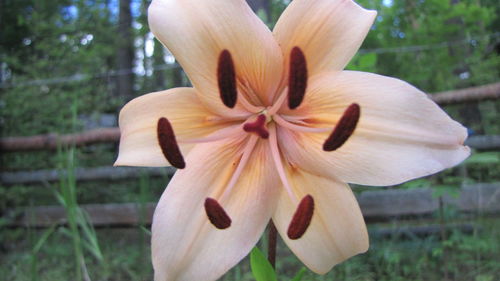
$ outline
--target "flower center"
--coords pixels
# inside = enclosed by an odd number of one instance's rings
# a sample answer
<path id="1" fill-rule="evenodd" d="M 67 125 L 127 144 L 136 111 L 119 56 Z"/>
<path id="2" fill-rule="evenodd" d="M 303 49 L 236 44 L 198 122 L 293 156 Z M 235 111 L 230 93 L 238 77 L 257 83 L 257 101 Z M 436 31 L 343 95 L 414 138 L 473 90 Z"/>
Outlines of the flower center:
<path id="1" fill-rule="evenodd" d="M 238 86 L 235 67 L 231 54 L 228 50 L 224 50 L 219 54 L 217 69 L 217 81 L 221 100 L 224 105 L 232 109 L 238 103 L 249 112 L 248 118 L 243 124 L 227 128 L 209 136 L 194 139 L 180 140 L 184 143 L 199 143 L 216 141 L 241 135 L 242 131 L 249 133 L 249 137 L 243 149 L 240 159 L 234 172 L 221 195 L 216 198 L 207 197 L 204 206 L 209 221 L 218 229 L 225 229 L 231 227 L 231 218 L 219 202 L 224 202 L 235 185 L 246 166 L 260 137 L 267 140 L 270 153 L 284 188 L 293 204 L 297 204 L 297 208 L 288 227 L 287 236 L 293 240 L 301 238 L 309 227 L 314 213 L 314 200 L 311 195 L 307 195 L 300 200 L 288 181 L 285 166 L 284 153 L 278 143 L 278 128 L 282 127 L 292 131 L 312 133 L 332 132 L 323 144 L 323 151 L 333 151 L 341 147 L 353 133 L 360 118 L 360 106 L 354 102 L 347 108 L 332 131 L 330 128 L 318 128 L 311 126 L 303 117 L 295 115 L 283 115 L 279 111 L 286 102 L 289 109 L 294 110 L 302 104 L 306 91 L 308 79 L 307 65 L 305 55 L 299 47 L 294 47 L 290 54 L 290 65 L 288 73 L 288 87 L 286 92 L 283 91 L 273 105 L 266 108 L 252 104 L 241 94 L 238 100 Z M 180 169 L 185 168 L 186 164 L 180 150 L 170 121 L 162 116 L 157 122 L 157 131 L 158 143 L 164 156 L 172 166 Z"/>

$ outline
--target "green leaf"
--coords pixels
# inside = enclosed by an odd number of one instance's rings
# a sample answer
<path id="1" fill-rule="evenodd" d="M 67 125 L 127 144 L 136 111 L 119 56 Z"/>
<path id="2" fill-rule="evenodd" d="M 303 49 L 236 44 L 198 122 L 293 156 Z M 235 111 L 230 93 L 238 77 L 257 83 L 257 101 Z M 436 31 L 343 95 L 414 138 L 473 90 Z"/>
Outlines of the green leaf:
<path id="1" fill-rule="evenodd" d="M 308 270 L 304 267 L 302 267 L 294 277 L 292 280 L 293 281 L 301 281 L 304 275 L 307 271 Z"/>
<path id="2" fill-rule="evenodd" d="M 458 198 L 460 194 L 460 189 L 453 185 L 435 185 L 432 189 L 432 197 L 434 198 L 438 198 L 441 196 L 447 195 L 452 197 L 454 198 Z"/>
<path id="3" fill-rule="evenodd" d="M 50 228 L 45 231 L 44 232 L 33 248 L 32 250 L 32 254 L 34 254 L 34 255 L 38 253 L 46 241 L 49 237 L 54 231 L 57 225 L 56 224 L 52 224 Z"/>
<path id="4" fill-rule="evenodd" d="M 377 60 L 377 55 L 374 53 L 366 53 L 368 54 L 364 54 L 359 57 L 359 67 L 362 69 L 370 69 L 374 67 L 375 67 Z"/>
<path id="5" fill-rule="evenodd" d="M 260 250 L 256 247 L 254 247 L 250 254 L 250 258 L 251 266 L 252 273 L 256 281 L 277 281 L 276 273 L 269 262 Z"/>
<path id="6" fill-rule="evenodd" d="M 495 164 L 499 162 L 500 160 L 500 153 L 494 152 L 486 152 L 482 153 L 475 153 L 465 160 L 465 163 L 470 164 Z"/>
<path id="7" fill-rule="evenodd" d="M 150 236 L 152 235 L 151 231 L 145 227 L 143 226 L 138 227 L 145 233 Z"/>

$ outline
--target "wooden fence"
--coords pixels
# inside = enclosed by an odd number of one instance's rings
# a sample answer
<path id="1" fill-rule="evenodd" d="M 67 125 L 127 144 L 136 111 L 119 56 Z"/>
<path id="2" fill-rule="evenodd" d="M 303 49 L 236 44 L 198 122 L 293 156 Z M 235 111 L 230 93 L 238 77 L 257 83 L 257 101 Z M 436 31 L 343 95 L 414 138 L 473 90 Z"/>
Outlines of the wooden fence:
<path id="1" fill-rule="evenodd" d="M 0 151 L 26 151 L 33 150 L 56 149 L 58 145 L 72 145 L 79 146 L 96 143 L 111 142 L 118 142 L 120 137 L 120 133 L 118 128 L 102 128 L 79 133 L 63 135 L 51 134 L 24 137 L 12 137 L 0 138 Z M 448 104 L 472 101 L 479 101 L 489 99 L 496 99 L 500 97 L 500 82 L 477 87 L 475 87 L 458 90 L 442 92 L 430 95 L 428 96 L 439 104 Z"/>
<path id="2" fill-rule="evenodd" d="M 364 217 L 367 222 L 374 222 L 385 221 L 395 218 L 412 218 L 418 216 L 428 216 L 438 211 L 439 207 L 439 198 L 434 196 L 432 188 L 418 188 L 420 189 L 401 190 L 397 189 L 389 190 L 377 190 L 361 192 L 357 197 Z M 156 203 L 141 204 L 137 203 L 127 203 L 115 204 L 90 204 L 81 206 L 88 214 L 91 222 L 96 226 L 135 226 L 141 224 L 150 224 Z M 500 212 L 500 182 L 489 184 L 477 184 L 462 187 L 458 197 L 443 196 L 444 206 L 453 208 L 460 212 L 467 213 L 495 214 Z M 36 227 L 46 227 L 56 224 L 67 224 L 66 216 L 63 206 L 42 206 L 12 210 L 8 214 L 8 226 L 13 227 L 27 226 Z"/>
<path id="3" fill-rule="evenodd" d="M 367 222 L 387 221 L 393 218 L 411 218 L 432 215 L 443 207 L 452 208 L 462 213 L 495 214 L 500 213 L 500 183 L 467 185 L 460 189 L 460 195 L 456 198 L 445 196 L 438 198 L 434 196 L 432 188 L 404 190 L 393 189 L 366 191 L 357 196 L 358 201 Z M 71 145 L 80 146 L 98 143 L 111 143 L 119 141 L 120 133 L 118 128 L 103 128 L 79 133 L 64 135 L 50 134 L 25 137 L 12 137 L 0 138 L 0 151 L 5 152 L 44 150 L 56 149 L 60 145 Z M 96 227 L 135 226 L 141 224 L 150 224 L 156 203 L 130 203 L 114 204 L 90 204 L 81 206 L 89 215 L 90 220 Z M 5 210 L 2 216 L 7 222 L 6 227 L 45 227 L 57 224 L 67 224 L 66 215 L 63 206 L 39 206 Z M 174 168 L 96 167 L 98 168 L 79 168 L 75 170 L 76 181 L 92 181 L 101 180 L 114 181 L 135 178 L 144 175 L 155 177 L 167 177 L 173 174 Z M 459 90 L 437 93 L 429 96 L 439 104 L 448 104 L 491 99 L 496 99 L 500 97 L 500 82 L 483 86 Z M 9 186 L 54 182 L 65 176 L 67 171 L 53 170 L 41 170 L 39 171 L 5 172 L 0 173 L 0 185 Z M 500 136 L 472 136 L 465 143 L 476 150 L 500 150 Z M 411 231 L 416 232 L 435 231 L 436 227 L 429 225 Z M 471 226 L 467 224 L 459 227 L 467 230 Z"/>

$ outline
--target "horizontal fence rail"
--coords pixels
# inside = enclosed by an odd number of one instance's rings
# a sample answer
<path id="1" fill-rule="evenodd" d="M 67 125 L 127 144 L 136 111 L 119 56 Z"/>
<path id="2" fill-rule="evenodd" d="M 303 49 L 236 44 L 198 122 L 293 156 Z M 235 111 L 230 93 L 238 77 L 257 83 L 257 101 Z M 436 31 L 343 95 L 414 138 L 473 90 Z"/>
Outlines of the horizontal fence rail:
<path id="1" fill-rule="evenodd" d="M 113 181 L 137 178 L 141 176 L 158 177 L 167 177 L 173 175 L 176 169 L 171 167 L 153 168 L 131 167 L 97 167 L 95 168 L 79 168 L 75 169 L 75 179 L 80 182 L 87 181 L 106 180 Z M 6 185 L 27 184 L 33 184 L 46 183 L 58 181 L 62 178 L 66 177 L 68 171 L 62 170 L 38 170 L 39 171 L 4 172 L 0 173 L 0 184 Z"/>
<path id="2" fill-rule="evenodd" d="M 466 139 L 465 144 L 466 145 L 472 148 L 479 150 L 490 150 L 488 151 L 500 150 L 500 135 L 487 135 L 481 136 L 477 135 L 479 136 L 471 136 Z"/>
<path id="3" fill-rule="evenodd" d="M 120 133 L 118 128 L 102 128 L 84 132 L 64 135 L 52 134 L 40 135 L 25 137 L 10 137 L 0 138 L 0 151 L 17 151 L 46 150 L 55 149 L 60 145 L 72 145 L 79 146 L 96 143 L 113 142 L 118 142 L 120 137 Z M 482 86 L 450 91 L 436 93 L 428 96 L 439 104 L 443 105 L 448 104 L 459 103 L 473 101 L 480 101 L 490 99 L 498 99 L 500 96 L 500 82 Z"/>
<path id="4" fill-rule="evenodd" d="M 378 227 L 380 226 L 372 227 L 369 231 L 370 237 L 383 238 L 393 238 L 410 239 L 412 240 L 416 237 L 426 237 L 431 235 L 442 236 L 439 238 L 443 238 L 442 234 L 448 235 L 458 230 L 462 233 L 472 234 L 476 230 L 482 228 L 473 223 L 461 223 L 459 224 L 448 224 L 444 225 L 440 224 L 418 225 L 399 225 L 387 227 L 388 226 Z"/>
<path id="5" fill-rule="evenodd" d="M 118 142 L 120 138 L 120 129 L 115 127 L 113 128 L 100 128 L 78 133 L 64 135 L 52 134 L 40 135 L 25 137 L 10 137 L 0 138 L 0 151 L 21 151 L 44 150 L 55 150 L 59 145 L 66 146 L 72 145 L 77 146 L 99 143 L 103 143 Z"/>
<path id="6" fill-rule="evenodd" d="M 383 190 L 365 191 L 357 196 L 363 215 L 368 222 L 382 221 L 394 218 L 421 216 L 431 215 L 439 210 L 439 199 L 433 193 L 432 188 L 423 188 L 421 189 L 399 190 Z M 137 203 L 96 204 L 80 205 L 89 214 L 90 222 L 95 226 L 136 226 L 142 224 L 150 224 L 156 204 L 152 203 L 141 204 Z M 452 207 L 461 212 L 476 212 L 488 214 L 496 214 L 500 212 L 500 181 L 499 183 L 470 185 L 461 188 L 460 195 L 456 198 L 447 195 L 443 196 L 444 207 Z M 67 223 L 66 214 L 64 208 L 60 206 L 41 206 L 10 210 L 4 216 L 7 227 L 47 227 L 56 224 L 63 225 Z"/>
<path id="7" fill-rule="evenodd" d="M 500 98 L 500 83 L 494 83 L 481 86 L 449 91 L 441 92 L 430 95 L 428 96 L 437 103 L 441 105 L 478 101 Z"/>
<path id="8" fill-rule="evenodd" d="M 122 180 L 126 179 L 137 178 L 142 175 L 146 175 L 154 177 L 171 176 L 175 171 L 173 167 L 159 168 L 122 167 L 96 167 L 92 168 L 76 168 L 75 173 L 76 181 L 109 180 Z M 32 184 L 57 181 L 66 176 L 67 172 L 59 170 L 39 170 L 36 171 L 4 172 L 0 173 L 0 184 L 6 185 L 25 184 Z M 491 136 L 472 136 L 467 139 L 465 144 L 475 149 L 482 150 L 500 150 L 500 135 L 495 135 Z"/>

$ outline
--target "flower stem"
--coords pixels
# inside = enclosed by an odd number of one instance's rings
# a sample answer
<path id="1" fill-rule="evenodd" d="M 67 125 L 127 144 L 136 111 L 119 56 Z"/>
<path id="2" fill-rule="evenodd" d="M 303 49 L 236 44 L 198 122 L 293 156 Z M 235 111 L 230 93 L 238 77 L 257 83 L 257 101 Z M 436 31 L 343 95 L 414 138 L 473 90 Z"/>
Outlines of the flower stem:
<path id="1" fill-rule="evenodd" d="M 276 259 L 277 237 L 277 231 L 275 226 L 272 220 L 271 219 L 269 223 L 268 234 L 268 260 L 274 269 L 275 269 Z"/>

